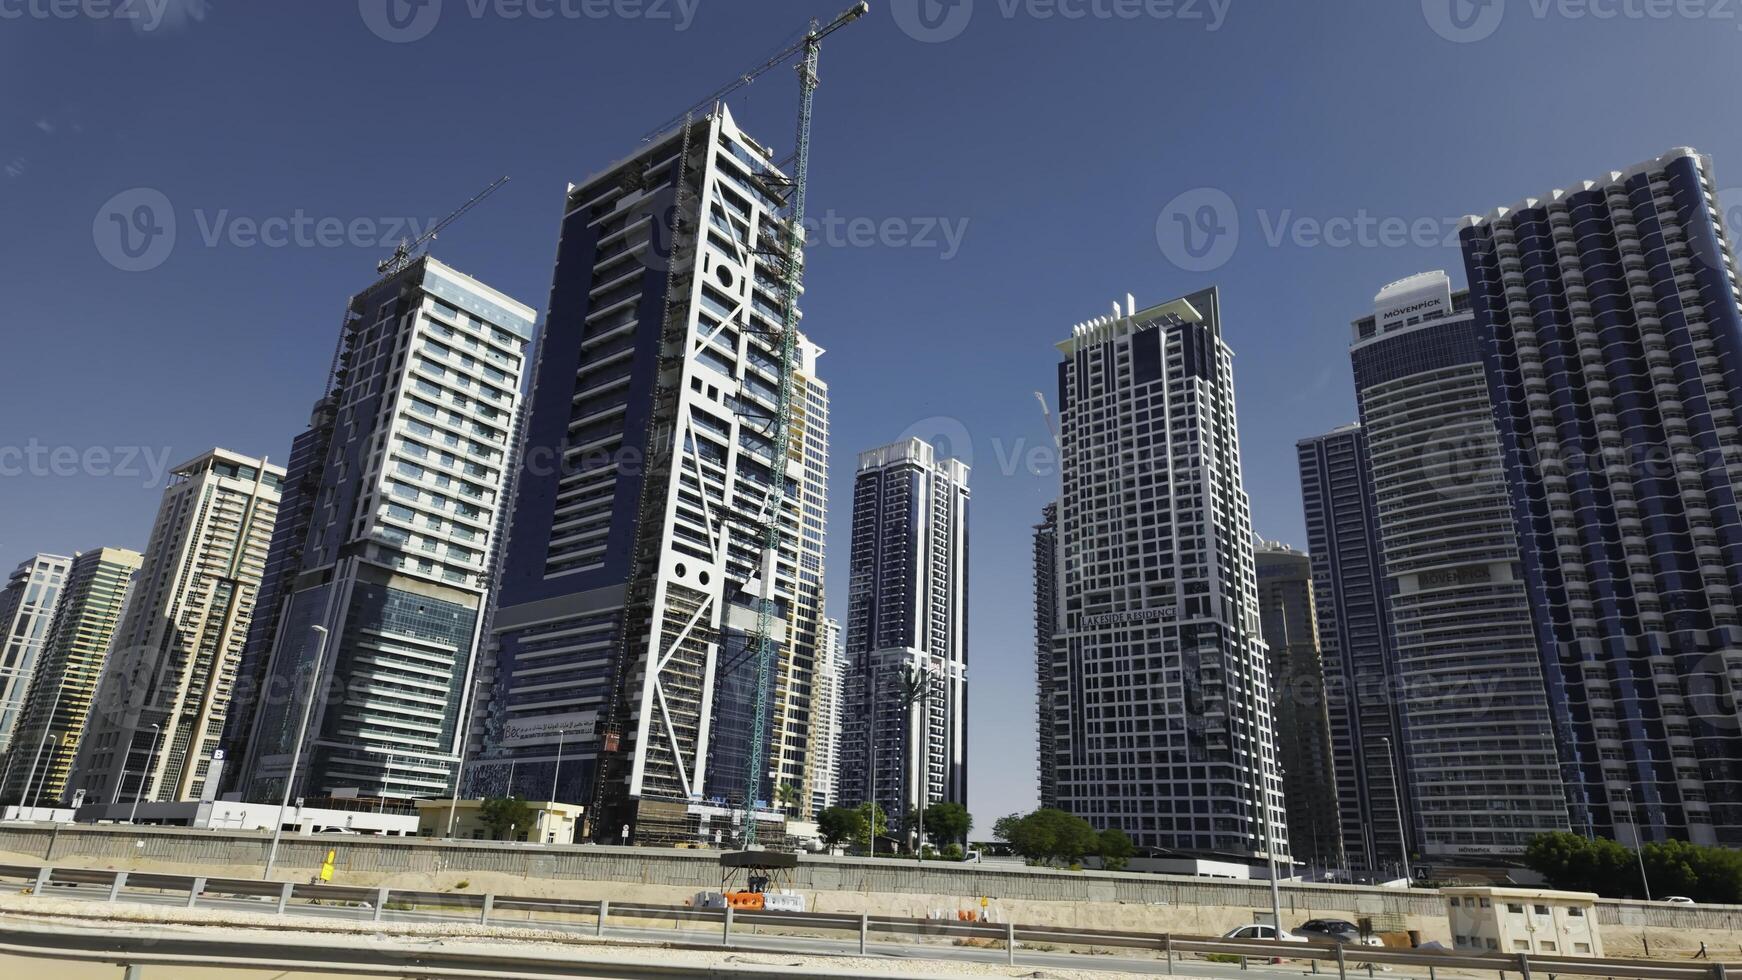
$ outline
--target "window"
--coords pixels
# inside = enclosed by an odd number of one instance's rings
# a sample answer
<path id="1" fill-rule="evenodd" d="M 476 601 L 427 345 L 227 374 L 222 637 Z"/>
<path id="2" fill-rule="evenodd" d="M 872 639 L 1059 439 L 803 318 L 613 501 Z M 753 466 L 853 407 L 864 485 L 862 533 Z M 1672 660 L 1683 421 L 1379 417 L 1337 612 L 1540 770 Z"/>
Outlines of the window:
<path id="1" fill-rule="evenodd" d="M 1584 916 L 1584 909 L 1573 907 L 1566 910 L 1568 917 L 1575 918 L 1580 918 Z"/>
<path id="2" fill-rule="evenodd" d="M 1507 912 L 1515 914 L 1523 914 L 1524 910 L 1523 905 L 1516 903 L 1508 903 L 1507 908 Z"/>
<path id="3" fill-rule="evenodd" d="M 1540 904 L 1534 906 L 1534 913 L 1539 916 L 1548 916 L 1551 914 L 1548 906 Z"/>

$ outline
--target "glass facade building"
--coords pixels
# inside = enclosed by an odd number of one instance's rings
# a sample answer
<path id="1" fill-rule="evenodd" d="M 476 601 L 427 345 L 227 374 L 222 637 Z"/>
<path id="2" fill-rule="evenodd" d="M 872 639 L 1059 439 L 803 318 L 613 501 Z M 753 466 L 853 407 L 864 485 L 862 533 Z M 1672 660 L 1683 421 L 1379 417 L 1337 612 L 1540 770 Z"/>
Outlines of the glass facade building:
<path id="1" fill-rule="evenodd" d="M 10 746 L 12 733 L 24 704 L 33 671 L 47 636 L 56 604 L 71 562 L 68 557 L 40 554 L 26 560 L 14 570 L 0 596 L 0 757 Z"/>
<path id="2" fill-rule="evenodd" d="M 1404 759 L 1416 855 L 1433 862 L 1521 855 L 1533 835 L 1569 828 L 1556 745 L 1504 474 L 1499 439 L 1481 361 L 1479 333 L 1464 292 L 1455 293 L 1443 271 L 1394 282 L 1376 296 L 1374 313 L 1354 322 L 1351 356 L 1373 488 L 1396 661 Z"/>
<path id="3" fill-rule="evenodd" d="M 1402 753 L 1402 720 L 1397 692 L 1401 689 L 1389 617 L 1388 598 L 1366 435 L 1358 424 L 1299 441 L 1297 449 L 1314 588 L 1344 850 L 1350 873 L 1359 879 L 1388 878 L 1405 873 L 1412 848 L 1406 787 L 1408 778 Z"/>
<path id="4" fill-rule="evenodd" d="M 1735 693 L 1742 678 L 1742 505 L 1742 449 L 1737 413 L 1742 403 L 1742 314 L 1734 255 L 1709 159 L 1685 148 L 1467 221 L 1461 233 L 1473 313 L 1481 333 L 1486 373 L 1497 414 L 1527 587 L 1547 681 L 1574 831 L 1628 840 L 1675 838 L 1742 846 L 1742 732 Z"/>

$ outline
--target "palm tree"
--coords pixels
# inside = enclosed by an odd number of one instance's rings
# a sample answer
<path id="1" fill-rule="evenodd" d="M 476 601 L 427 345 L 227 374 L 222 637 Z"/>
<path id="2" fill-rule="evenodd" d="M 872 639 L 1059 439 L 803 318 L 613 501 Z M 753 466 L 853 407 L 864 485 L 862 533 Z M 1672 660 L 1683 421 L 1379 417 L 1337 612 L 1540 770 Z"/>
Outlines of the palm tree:
<path id="1" fill-rule="evenodd" d="M 797 817 L 797 805 L 801 795 L 798 787 L 790 781 L 779 785 L 776 790 L 776 799 L 778 803 L 786 812 L 788 816 Z"/>

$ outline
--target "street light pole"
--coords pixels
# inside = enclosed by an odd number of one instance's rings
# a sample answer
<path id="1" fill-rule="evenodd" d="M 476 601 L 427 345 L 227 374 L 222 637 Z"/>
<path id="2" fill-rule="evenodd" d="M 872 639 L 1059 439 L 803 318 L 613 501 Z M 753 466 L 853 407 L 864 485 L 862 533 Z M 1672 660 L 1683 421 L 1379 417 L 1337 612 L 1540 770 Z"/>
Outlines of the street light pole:
<path id="1" fill-rule="evenodd" d="M 311 632 L 315 633 L 316 651 L 311 671 L 310 689 L 302 711 L 290 767 L 286 779 L 285 786 L 271 844 L 263 873 L 263 880 L 270 879 L 282 835 L 284 818 L 294 790 L 304 742 L 314 699 L 320 687 L 321 673 L 329 631 L 323 626 L 311 626 Z"/>
<path id="2" fill-rule="evenodd" d="M 1630 819 L 1632 823 L 1635 840 L 1635 848 L 1646 902 L 1652 902 L 1650 886 L 1643 857 L 1643 831 L 1639 822 L 1637 809 L 1630 786 L 1621 790 L 1627 800 Z"/>
<path id="3" fill-rule="evenodd" d="M 1388 773 L 1393 795 L 1399 835 L 1399 845 L 1402 862 L 1400 869 L 1406 889 L 1412 879 L 1404 814 L 1404 803 L 1400 793 L 1396 775 L 1396 757 L 1393 752 L 1391 740 L 1388 736 L 1382 736 L 1381 741 L 1384 746 L 1387 757 Z"/>
<path id="4" fill-rule="evenodd" d="M 559 728 L 559 741 L 556 758 L 555 767 L 553 771 L 552 787 L 549 800 L 553 804 L 556 800 L 562 757 L 566 735 L 566 729 Z"/>
<path id="5" fill-rule="evenodd" d="M 64 678 L 62 684 L 58 687 L 44 726 L 44 731 L 27 776 L 24 793 L 20 800 L 20 807 L 29 806 L 34 810 L 32 791 L 37 779 L 37 771 L 48 740 L 53 730 L 55 718 L 58 713 L 58 707 L 65 690 Z"/>
<path id="6" fill-rule="evenodd" d="M 161 735 L 161 729 L 160 724 L 154 723 L 152 727 L 154 731 L 152 746 L 145 764 L 142 768 L 140 775 L 140 784 L 136 789 L 128 822 L 129 826 L 135 824 L 138 807 L 156 754 L 158 741 Z"/>
<path id="7" fill-rule="evenodd" d="M 483 686 L 483 677 L 478 677 L 474 683 L 473 702 L 467 713 L 467 723 L 462 737 L 457 756 L 454 785 L 445 837 L 452 840 L 464 767 L 466 750 L 469 743 L 472 720 L 477 710 L 478 691 Z"/>

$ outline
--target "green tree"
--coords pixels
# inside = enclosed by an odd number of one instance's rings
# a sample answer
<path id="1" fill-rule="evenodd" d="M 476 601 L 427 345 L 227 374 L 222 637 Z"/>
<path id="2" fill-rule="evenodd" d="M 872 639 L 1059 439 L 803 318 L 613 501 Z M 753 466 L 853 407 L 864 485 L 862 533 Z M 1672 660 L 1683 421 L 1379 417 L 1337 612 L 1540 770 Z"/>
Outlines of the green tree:
<path id="1" fill-rule="evenodd" d="M 1097 833 L 1087 821 L 1057 809 L 1043 808 L 1025 816 L 1012 815 L 998 821 L 993 829 L 996 837 L 1009 843 L 1016 852 L 1032 863 L 1055 864 L 1078 864 L 1086 855 L 1097 852 L 1100 842 Z"/>
<path id="2" fill-rule="evenodd" d="M 933 804 L 925 810 L 924 818 L 926 831 L 936 846 L 941 847 L 949 843 L 964 841 L 973 827 L 972 816 L 963 804 L 951 802 Z"/>
<path id="3" fill-rule="evenodd" d="M 863 838 L 865 830 L 865 816 L 858 810 L 842 807 L 831 807 L 823 811 L 818 817 L 819 832 L 826 847 L 832 849 L 840 846 L 843 842 Z"/>
<path id="4" fill-rule="evenodd" d="M 783 782 L 777 786 L 775 794 L 777 803 L 788 816 L 796 815 L 797 805 L 801 795 L 801 791 L 797 785 L 790 782 Z"/>
<path id="5" fill-rule="evenodd" d="M 1115 827 L 1099 832 L 1098 839 L 1098 853 L 1102 860 L 1103 869 L 1110 871 L 1121 871 L 1127 867 L 1130 859 L 1135 853 L 1135 846 L 1127 834 Z"/>
<path id="6" fill-rule="evenodd" d="M 861 803 L 855 811 L 863 822 L 855 838 L 860 846 L 870 849 L 873 837 L 882 837 L 888 833 L 889 826 L 886 813 L 879 805 L 871 802 Z"/>
<path id="7" fill-rule="evenodd" d="M 520 797 L 497 797 L 483 800 L 480 809 L 480 822 L 493 840 L 508 840 L 522 832 L 531 833 L 535 818 L 532 810 Z"/>

